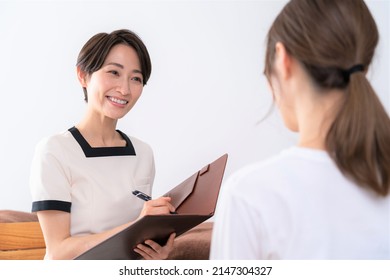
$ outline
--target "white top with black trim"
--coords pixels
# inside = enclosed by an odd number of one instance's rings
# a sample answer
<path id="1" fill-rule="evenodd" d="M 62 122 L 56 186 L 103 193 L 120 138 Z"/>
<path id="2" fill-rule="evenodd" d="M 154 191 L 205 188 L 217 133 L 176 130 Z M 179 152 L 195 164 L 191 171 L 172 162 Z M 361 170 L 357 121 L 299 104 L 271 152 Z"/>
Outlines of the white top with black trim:
<path id="1" fill-rule="evenodd" d="M 33 200 L 32 211 L 55 210 L 69 212 L 71 216 L 71 235 L 81 235 L 101 232 L 136 219 L 141 211 L 144 202 L 132 194 L 132 190 L 138 190 L 150 195 L 155 174 L 155 169 L 153 153 L 149 145 L 133 137 L 129 137 L 118 130 L 126 142 L 126 147 L 103 147 L 97 148 L 91 147 L 76 128 L 73 127 L 67 131 L 44 139 L 37 145 L 31 168 L 30 185 Z"/>

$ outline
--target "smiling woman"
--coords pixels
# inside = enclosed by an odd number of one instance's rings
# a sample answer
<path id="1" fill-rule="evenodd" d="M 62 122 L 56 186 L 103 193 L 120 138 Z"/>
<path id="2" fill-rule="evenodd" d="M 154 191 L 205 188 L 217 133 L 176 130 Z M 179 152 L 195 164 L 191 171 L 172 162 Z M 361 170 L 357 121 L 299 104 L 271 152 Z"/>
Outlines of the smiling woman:
<path id="1" fill-rule="evenodd" d="M 144 86 L 150 77 L 151 63 L 147 49 L 139 37 L 129 30 L 118 30 L 109 34 L 100 33 L 92 37 L 81 50 L 77 63 L 77 75 L 84 92 L 87 105 L 85 115 L 78 124 L 66 131 L 44 139 L 38 144 L 33 162 L 30 181 L 33 200 L 32 210 L 37 213 L 46 244 L 46 259 L 72 259 L 112 235 L 118 232 L 140 217 L 155 214 L 168 214 L 175 210 L 170 203 L 170 198 L 163 197 L 143 203 L 130 193 L 136 189 L 151 195 L 155 171 L 153 153 L 149 145 L 116 129 L 117 121 L 130 111 L 141 95 Z M 164 247 L 152 241 L 148 241 L 149 246 L 139 244 L 135 251 L 146 259 L 166 259 L 173 247 L 173 233 Z"/>
<path id="2" fill-rule="evenodd" d="M 83 70 L 81 66 L 77 67 L 78 78 L 85 91 L 85 98 L 88 104 L 87 115 L 89 116 L 83 120 L 89 122 L 89 118 L 99 117 L 103 116 L 114 120 L 119 119 L 126 115 L 136 103 L 142 92 L 143 86 L 143 77 L 138 56 L 135 50 L 127 45 L 123 44 L 118 44 L 112 48 L 101 68 L 92 74 L 89 74 Z M 86 124 L 80 124 L 79 130 Z M 98 145 L 105 145 L 103 143 Z"/>

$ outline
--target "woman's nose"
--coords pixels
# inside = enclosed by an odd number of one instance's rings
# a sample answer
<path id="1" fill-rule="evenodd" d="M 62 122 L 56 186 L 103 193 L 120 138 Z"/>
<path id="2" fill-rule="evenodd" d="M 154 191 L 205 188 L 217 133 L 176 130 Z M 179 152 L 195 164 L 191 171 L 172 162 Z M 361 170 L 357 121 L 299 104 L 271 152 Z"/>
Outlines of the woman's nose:
<path id="1" fill-rule="evenodd" d="M 130 82 L 126 81 L 122 81 L 118 88 L 118 91 L 123 95 L 127 95 L 131 93 L 131 89 Z"/>

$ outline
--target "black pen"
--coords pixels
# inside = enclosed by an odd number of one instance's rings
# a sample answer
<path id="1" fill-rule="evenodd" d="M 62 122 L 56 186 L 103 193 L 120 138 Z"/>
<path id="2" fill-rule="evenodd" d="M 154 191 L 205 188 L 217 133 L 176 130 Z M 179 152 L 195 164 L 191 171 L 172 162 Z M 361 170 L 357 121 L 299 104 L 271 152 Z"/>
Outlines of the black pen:
<path id="1" fill-rule="evenodd" d="M 137 197 L 145 201 L 148 201 L 153 199 L 148 195 L 140 191 L 136 190 L 135 190 L 131 193 Z M 176 211 L 174 212 L 170 212 L 170 214 L 179 214 Z"/>
<path id="2" fill-rule="evenodd" d="M 140 191 L 136 190 L 132 192 L 133 194 L 134 195 L 139 198 L 145 201 L 148 201 L 153 199 L 148 195 Z"/>

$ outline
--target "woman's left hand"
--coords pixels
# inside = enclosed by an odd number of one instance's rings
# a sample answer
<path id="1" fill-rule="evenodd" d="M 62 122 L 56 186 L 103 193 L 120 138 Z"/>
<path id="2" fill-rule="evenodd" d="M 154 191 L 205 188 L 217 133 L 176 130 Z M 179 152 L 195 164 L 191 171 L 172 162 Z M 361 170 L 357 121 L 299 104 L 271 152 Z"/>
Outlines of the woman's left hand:
<path id="1" fill-rule="evenodd" d="M 146 260 L 160 260 L 167 259 L 169 255 L 173 248 L 174 240 L 176 234 L 172 233 L 169 238 L 167 242 L 164 246 L 162 246 L 155 242 L 151 240 L 146 240 L 144 243 L 146 244 L 138 244 L 134 251 L 139 254 Z"/>

